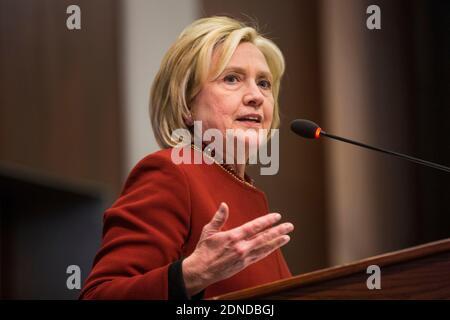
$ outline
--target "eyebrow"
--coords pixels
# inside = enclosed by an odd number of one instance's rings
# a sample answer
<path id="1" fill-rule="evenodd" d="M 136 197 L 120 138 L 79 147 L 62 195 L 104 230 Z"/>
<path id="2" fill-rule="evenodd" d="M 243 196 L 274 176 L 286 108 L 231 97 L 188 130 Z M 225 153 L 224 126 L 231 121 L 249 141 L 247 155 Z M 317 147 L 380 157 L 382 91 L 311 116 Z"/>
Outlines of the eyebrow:
<path id="1" fill-rule="evenodd" d="M 225 68 L 222 73 L 222 74 L 226 72 L 233 71 L 237 72 L 238 73 L 245 74 L 246 72 L 247 71 L 243 68 L 236 66 L 231 66 L 226 68 Z M 257 74 L 259 76 L 263 76 L 270 79 L 271 81 L 273 77 L 271 73 L 266 71 L 258 71 Z"/>

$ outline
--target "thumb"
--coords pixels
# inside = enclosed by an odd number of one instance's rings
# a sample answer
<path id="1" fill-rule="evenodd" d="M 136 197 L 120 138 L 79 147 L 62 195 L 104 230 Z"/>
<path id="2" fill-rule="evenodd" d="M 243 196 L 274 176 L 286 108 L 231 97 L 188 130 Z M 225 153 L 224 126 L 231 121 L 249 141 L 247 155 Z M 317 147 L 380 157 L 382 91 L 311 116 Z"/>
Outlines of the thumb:
<path id="1" fill-rule="evenodd" d="M 220 230 L 228 219 L 229 212 L 229 208 L 225 202 L 222 202 L 219 207 L 212 219 L 208 224 L 208 227 L 209 231 L 220 231 Z"/>

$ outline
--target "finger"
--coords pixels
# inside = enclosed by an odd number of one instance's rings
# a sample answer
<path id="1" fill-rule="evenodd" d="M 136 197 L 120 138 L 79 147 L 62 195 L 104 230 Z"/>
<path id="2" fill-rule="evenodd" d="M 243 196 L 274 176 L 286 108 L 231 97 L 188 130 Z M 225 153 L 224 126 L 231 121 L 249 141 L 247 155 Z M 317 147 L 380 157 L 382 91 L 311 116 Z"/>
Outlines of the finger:
<path id="1" fill-rule="evenodd" d="M 251 250 L 257 248 L 264 245 L 268 243 L 274 239 L 293 231 L 294 227 L 292 223 L 284 223 L 266 230 L 256 235 L 246 243 L 250 251 Z"/>
<path id="2" fill-rule="evenodd" d="M 222 202 L 219 207 L 212 219 L 206 226 L 209 231 L 220 231 L 221 229 L 224 225 L 228 218 L 229 214 L 229 209 L 226 203 Z"/>
<path id="3" fill-rule="evenodd" d="M 254 263 L 266 257 L 272 253 L 276 250 L 288 243 L 290 241 L 290 237 L 287 235 L 283 235 L 270 241 L 264 245 L 250 251 L 248 255 L 248 259 L 249 263 Z"/>
<path id="4" fill-rule="evenodd" d="M 266 229 L 281 219 L 281 215 L 278 213 L 271 213 L 264 216 L 255 219 L 229 231 L 229 235 L 234 241 L 238 241 L 249 238 Z"/>

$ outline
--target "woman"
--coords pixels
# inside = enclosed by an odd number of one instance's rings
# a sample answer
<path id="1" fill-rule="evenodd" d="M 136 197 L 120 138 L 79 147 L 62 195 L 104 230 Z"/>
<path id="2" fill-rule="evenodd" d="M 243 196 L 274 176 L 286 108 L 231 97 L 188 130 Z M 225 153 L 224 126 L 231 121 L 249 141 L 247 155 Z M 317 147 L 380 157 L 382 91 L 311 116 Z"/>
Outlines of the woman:
<path id="1" fill-rule="evenodd" d="M 284 69 L 283 56 L 274 43 L 258 34 L 256 30 L 228 17 L 213 17 L 198 20 L 184 30 L 165 56 L 152 88 L 150 109 L 154 135 L 163 149 L 142 159 L 131 172 L 119 198 L 105 213 L 102 246 L 95 258 L 94 265 L 82 291 L 81 298 L 107 299 L 184 299 L 210 297 L 292 276 L 279 248 L 289 241 L 288 233 L 294 229 L 291 223 L 276 224 L 282 219 L 279 213 L 268 213 L 268 205 L 264 193 L 257 189 L 244 170 L 250 154 L 250 139 L 245 134 L 232 137 L 244 143 L 244 162 L 237 161 L 237 154 L 228 165 L 213 160 L 222 155 L 235 154 L 236 148 L 225 143 L 213 153 L 203 150 L 207 141 L 197 147 L 179 148 L 174 132 L 183 128 L 194 134 L 204 137 L 208 130 L 217 130 L 225 140 L 227 130 L 245 131 L 277 128 L 279 121 L 277 100 L 280 82 Z M 174 163 L 173 159 L 174 151 L 180 152 L 192 159 L 199 156 L 211 161 Z M 202 123 L 202 132 L 194 132 L 194 123 Z"/>

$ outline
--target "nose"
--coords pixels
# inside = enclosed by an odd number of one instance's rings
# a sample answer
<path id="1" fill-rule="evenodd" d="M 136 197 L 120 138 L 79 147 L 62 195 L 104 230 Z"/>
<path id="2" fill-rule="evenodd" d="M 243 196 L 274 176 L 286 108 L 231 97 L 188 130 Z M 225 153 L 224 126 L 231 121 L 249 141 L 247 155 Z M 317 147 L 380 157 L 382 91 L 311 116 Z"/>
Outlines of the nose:
<path id="1" fill-rule="evenodd" d="M 251 81 L 251 83 L 246 87 L 246 91 L 243 97 L 244 106 L 245 105 L 254 107 L 258 108 L 257 107 L 261 106 L 264 100 L 264 97 L 260 90 L 260 89 L 255 82 Z"/>

